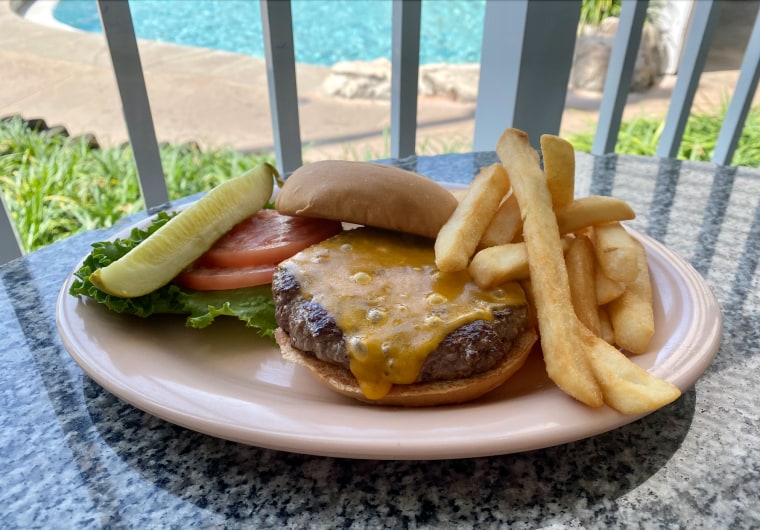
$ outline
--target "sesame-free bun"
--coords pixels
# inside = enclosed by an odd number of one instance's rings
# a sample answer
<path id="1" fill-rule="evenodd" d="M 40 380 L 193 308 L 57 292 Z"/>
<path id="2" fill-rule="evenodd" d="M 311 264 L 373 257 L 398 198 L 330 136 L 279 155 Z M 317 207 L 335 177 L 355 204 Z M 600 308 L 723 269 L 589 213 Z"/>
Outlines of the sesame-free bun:
<path id="1" fill-rule="evenodd" d="M 369 400 L 363 394 L 355 377 L 345 368 L 325 362 L 292 346 L 289 335 L 279 327 L 275 332 L 275 339 L 280 347 L 283 358 L 288 361 L 306 367 L 314 378 L 330 389 L 348 397 L 376 405 L 418 407 L 464 403 L 480 397 L 500 386 L 522 367 L 537 339 L 537 332 L 531 326 L 515 339 L 509 352 L 500 364 L 488 371 L 468 378 L 406 385 L 394 385 L 388 394 L 378 400 Z"/>
<path id="2" fill-rule="evenodd" d="M 310 163 L 294 171 L 288 178 L 277 196 L 275 207 L 282 214 L 322 218 L 388 229 L 434 238 L 457 206 L 457 199 L 440 184 L 419 174 L 394 167 L 373 163 L 329 160 Z"/>

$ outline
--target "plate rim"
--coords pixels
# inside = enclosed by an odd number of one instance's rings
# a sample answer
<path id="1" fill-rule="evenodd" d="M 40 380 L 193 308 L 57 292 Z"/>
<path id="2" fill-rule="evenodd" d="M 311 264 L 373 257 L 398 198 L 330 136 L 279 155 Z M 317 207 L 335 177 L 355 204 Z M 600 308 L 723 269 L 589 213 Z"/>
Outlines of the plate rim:
<path id="1" fill-rule="evenodd" d="M 84 259 L 84 255 L 64 280 L 56 302 L 56 322 L 60 337 L 69 354 L 85 373 L 106 390 L 138 409 L 185 428 L 227 440 L 270 449 L 330 457 L 393 460 L 431 460 L 488 456 L 515 453 L 558 445 L 597 435 L 636 421 L 647 414 L 629 416 L 620 414 L 607 407 L 595 410 L 574 401 L 556 388 L 542 390 L 570 401 L 568 406 L 582 410 L 578 418 L 591 418 L 593 424 L 580 433 L 570 434 L 567 428 L 552 426 L 541 439 L 510 438 L 510 432 L 501 432 L 471 440 L 463 440 L 461 436 L 437 439 L 434 448 L 430 443 L 404 439 L 402 431 L 393 438 L 371 440 L 361 436 L 353 439 L 309 431 L 287 433 L 264 429 L 255 422 L 235 425 L 201 416 L 195 411 L 170 406 L 161 397 L 136 395 L 132 387 L 114 374 L 102 374 L 87 356 L 95 353 L 80 352 L 72 337 L 67 334 L 68 320 L 73 318 L 67 309 L 86 302 L 67 294 L 75 274 Z M 698 321 L 688 323 L 690 334 L 695 330 L 703 332 L 697 353 L 685 366 L 677 364 L 675 372 L 668 373 L 669 360 L 677 361 L 670 354 L 660 363 L 655 362 L 651 372 L 670 381 L 684 392 L 691 387 L 710 365 L 718 352 L 722 336 L 723 318 L 717 299 L 702 276 L 679 255 L 660 242 L 631 228 L 626 227 L 647 249 L 651 264 L 653 258 L 669 265 L 681 282 L 680 288 L 697 297 L 702 303 L 693 310 L 702 312 Z M 390 410 L 401 415 L 424 415 L 437 417 L 457 410 L 463 411 L 482 406 L 477 402 L 428 409 L 390 409 L 386 407 L 374 407 L 347 400 L 330 408 L 357 407 L 372 415 L 381 416 Z M 111 238 L 124 237 L 134 228 L 149 223 L 153 215 L 116 232 Z M 713 327 L 704 327 L 705 314 L 713 318 Z M 113 355 L 109 352 L 101 351 L 96 354 Z M 255 408 L 256 403 L 248 402 L 249 407 Z"/>

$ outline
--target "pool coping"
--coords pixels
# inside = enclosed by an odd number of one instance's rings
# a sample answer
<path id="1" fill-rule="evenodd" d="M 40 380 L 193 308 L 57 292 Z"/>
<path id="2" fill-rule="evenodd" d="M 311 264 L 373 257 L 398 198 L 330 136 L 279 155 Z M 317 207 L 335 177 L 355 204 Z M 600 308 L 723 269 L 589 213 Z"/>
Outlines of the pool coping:
<path id="1" fill-rule="evenodd" d="M 58 26 L 27 19 L 21 15 L 28 6 L 44 0 L 10 0 L 0 12 L 0 23 L 3 27 L 3 34 L 0 39 L 3 50 L 10 51 L 15 47 L 44 57 L 102 67 L 111 68 L 107 47 L 103 36 L 63 25 Z M 146 74 L 155 70 L 176 73 L 218 77 L 233 82 L 250 82 L 250 69 L 262 70 L 262 75 L 266 75 L 265 59 L 219 50 L 138 39 L 142 65 Z M 299 89 L 303 78 L 306 91 L 316 88 L 329 73 L 329 67 L 298 63 L 297 67 L 299 78 Z"/>

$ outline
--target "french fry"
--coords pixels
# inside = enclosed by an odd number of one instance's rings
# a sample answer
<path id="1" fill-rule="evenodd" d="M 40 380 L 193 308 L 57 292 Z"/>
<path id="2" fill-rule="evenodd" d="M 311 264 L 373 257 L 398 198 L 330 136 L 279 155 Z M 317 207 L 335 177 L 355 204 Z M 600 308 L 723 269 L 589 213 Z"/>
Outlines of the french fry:
<path id="1" fill-rule="evenodd" d="M 481 170 L 472 183 L 467 194 L 460 202 L 451 216 L 438 233 L 434 247 L 436 265 L 441 271 L 448 272 L 465 270 L 485 230 L 509 188 L 509 177 L 504 168 L 497 163 Z"/>
<path id="2" fill-rule="evenodd" d="M 594 282 L 596 294 L 597 307 L 597 311 L 600 324 L 600 336 L 607 342 L 614 345 L 614 336 L 608 312 L 605 305 L 620 296 L 625 291 L 625 283 L 612 281 L 604 274 L 595 260 L 594 271 Z M 593 242 L 594 227 L 589 227 L 579 232 L 589 237 Z M 596 260 L 596 252 L 593 250 L 594 259 Z"/>
<path id="3" fill-rule="evenodd" d="M 460 189 L 454 189 L 450 190 L 452 194 L 456 198 L 458 202 L 461 202 L 467 194 L 468 190 L 467 188 L 464 188 Z"/>
<path id="4" fill-rule="evenodd" d="M 594 251 L 594 285 L 596 288 L 596 303 L 600 306 L 607 304 L 622 294 L 625 289 L 625 284 L 622 282 L 618 282 L 611 280 L 605 276 L 599 264 L 596 260 L 596 251 Z M 581 230 L 578 234 L 588 236 L 592 242 L 594 239 L 594 227 L 590 226 Z"/>
<path id="5" fill-rule="evenodd" d="M 474 282 L 482 289 L 486 289 L 507 281 L 516 280 L 529 280 L 528 257 L 525 243 L 520 242 L 501 245 L 485 248 L 476 253 L 469 264 L 468 271 Z"/>
<path id="6" fill-rule="evenodd" d="M 680 395 L 680 391 L 670 383 L 655 377 L 636 365 L 612 346 L 589 331 L 576 316 L 572 305 L 567 270 L 561 249 L 557 219 L 552 211 L 550 194 L 541 170 L 537 165 L 527 135 L 522 131 L 507 128 L 502 134 L 497 144 L 497 154 L 507 170 L 523 216 L 523 232 L 528 254 L 532 291 L 546 368 L 549 376 L 562 390 L 587 405 L 598 407 L 605 403 L 622 413 L 637 414 L 653 410 L 673 401 Z"/>
<path id="7" fill-rule="evenodd" d="M 635 280 L 638 270 L 637 258 L 638 254 L 637 244 L 633 238 L 619 222 L 602 223 L 594 226 L 594 246 L 600 268 L 609 279 L 627 284 Z"/>
<path id="8" fill-rule="evenodd" d="M 609 346 L 605 348 L 592 348 L 591 353 L 591 363 L 594 373 L 602 388 L 605 402 L 614 409 L 624 414 L 641 414 L 653 411 L 674 401 L 681 395 L 680 390 L 669 382 L 655 377 L 645 370 L 634 363 L 627 357 L 615 348 Z"/>
<path id="9" fill-rule="evenodd" d="M 644 248 L 638 241 L 634 240 L 634 246 L 637 251 L 637 274 L 635 280 L 629 284 L 621 296 L 611 302 L 608 307 L 616 344 L 620 347 L 633 354 L 640 354 L 645 352 L 654 333 L 654 320 L 652 287 Z"/>
<path id="10" fill-rule="evenodd" d="M 598 265 L 595 269 L 595 283 L 597 302 L 598 305 L 605 305 L 619 297 L 624 291 L 626 287 L 626 283 L 610 280 Z"/>
<path id="11" fill-rule="evenodd" d="M 482 289 L 487 289 L 508 281 L 526 280 L 530 278 L 527 249 L 524 242 L 519 242 L 485 248 L 477 252 L 472 259 L 469 265 L 468 270 L 475 283 Z M 563 252 L 566 252 L 570 245 L 571 237 L 564 237 L 562 241 Z"/>
<path id="12" fill-rule="evenodd" d="M 632 208 L 626 202 L 616 198 L 605 196 L 588 196 L 574 200 L 558 210 L 556 216 L 559 230 L 562 235 L 575 232 L 587 227 L 609 222 L 630 220 L 635 218 L 635 214 Z"/>
<path id="13" fill-rule="evenodd" d="M 593 246 L 589 238 L 584 235 L 571 240 L 569 247 L 565 255 L 565 259 L 568 275 L 572 303 L 578 318 L 589 330 L 597 336 L 601 336 L 601 329 L 597 305 L 594 270 L 595 260 Z"/>
<path id="14" fill-rule="evenodd" d="M 519 207 L 516 199 L 513 194 L 509 194 L 501 203 L 498 209 L 491 220 L 482 237 L 479 246 L 484 248 L 511 243 L 522 230 L 522 222 Z"/>
<path id="15" fill-rule="evenodd" d="M 614 346 L 615 345 L 614 338 L 614 334 L 610 320 L 609 314 L 605 306 L 598 306 L 597 311 L 600 324 L 600 337 L 608 343 Z"/>
<path id="16" fill-rule="evenodd" d="M 614 409 L 625 414 L 640 414 L 652 411 L 676 400 L 681 394 L 679 389 L 667 381 L 655 377 L 634 363 L 626 356 L 613 347 L 605 350 L 595 348 L 592 352 L 591 363 L 596 377 L 602 387 L 605 402 Z M 654 322 L 652 300 L 652 292 L 645 249 L 636 241 L 639 252 L 638 258 L 639 272 L 635 281 L 627 286 L 625 292 L 617 299 L 606 306 L 612 326 L 615 344 L 631 353 L 644 352 L 654 331 Z M 615 332 L 615 321 L 625 329 L 625 333 Z"/>
<path id="17" fill-rule="evenodd" d="M 502 134 L 496 146 L 497 154 L 509 173 L 513 191 L 518 201 L 523 218 L 523 232 L 529 258 L 529 267 L 544 359 L 548 375 L 563 391 L 589 406 L 600 407 L 603 403 L 603 396 L 590 365 L 581 336 L 583 330 L 594 339 L 592 334 L 584 328 L 575 314 L 570 297 L 568 278 L 556 218 L 552 209 L 551 197 L 543 173 L 537 163 L 537 155 L 529 143 L 527 133 L 514 129 L 507 129 Z"/>
<path id="18" fill-rule="evenodd" d="M 575 164 L 575 150 L 569 142 L 558 136 L 545 134 L 540 137 L 541 150 L 543 155 L 543 163 L 546 180 L 552 199 L 552 205 L 555 210 L 563 207 L 574 199 Z"/>

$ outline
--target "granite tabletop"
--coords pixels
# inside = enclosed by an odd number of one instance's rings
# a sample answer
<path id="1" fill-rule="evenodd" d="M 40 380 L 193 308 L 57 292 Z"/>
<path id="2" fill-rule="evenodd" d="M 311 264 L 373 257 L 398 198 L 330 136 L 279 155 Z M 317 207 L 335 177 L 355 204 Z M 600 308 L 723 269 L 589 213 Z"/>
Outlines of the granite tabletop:
<path id="1" fill-rule="evenodd" d="M 195 432 L 160 419 L 120 400 L 85 374 L 64 347 L 56 323 L 57 296 L 73 267 L 89 250 L 90 245 L 145 216 L 139 213 L 111 228 L 79 234 L 0 267 L 0 359 L 0 424 L 0 525 L 4 528 L 571 528 L 645 527 L 666 528 L 760 528 L 760 315 L 760 202 L 760 170 L 638 157 L 577 155 L 577 195 L 611 195 L 629 201 L 638 215 L 629 225 L 661 242 L 690 263 L 701 274 L 720 303 L 724 329 L 720 350 L 704 374 L 676 402 L 632 423 L 595 436 L 542 449 L 495 456 L 431 460 L 379 460 L 313 456 L 261 448 Z M 491 152 L 413 158 L 392 162 L 443 181 L 467 184 L 479 167 L 496 160 Z"/>

